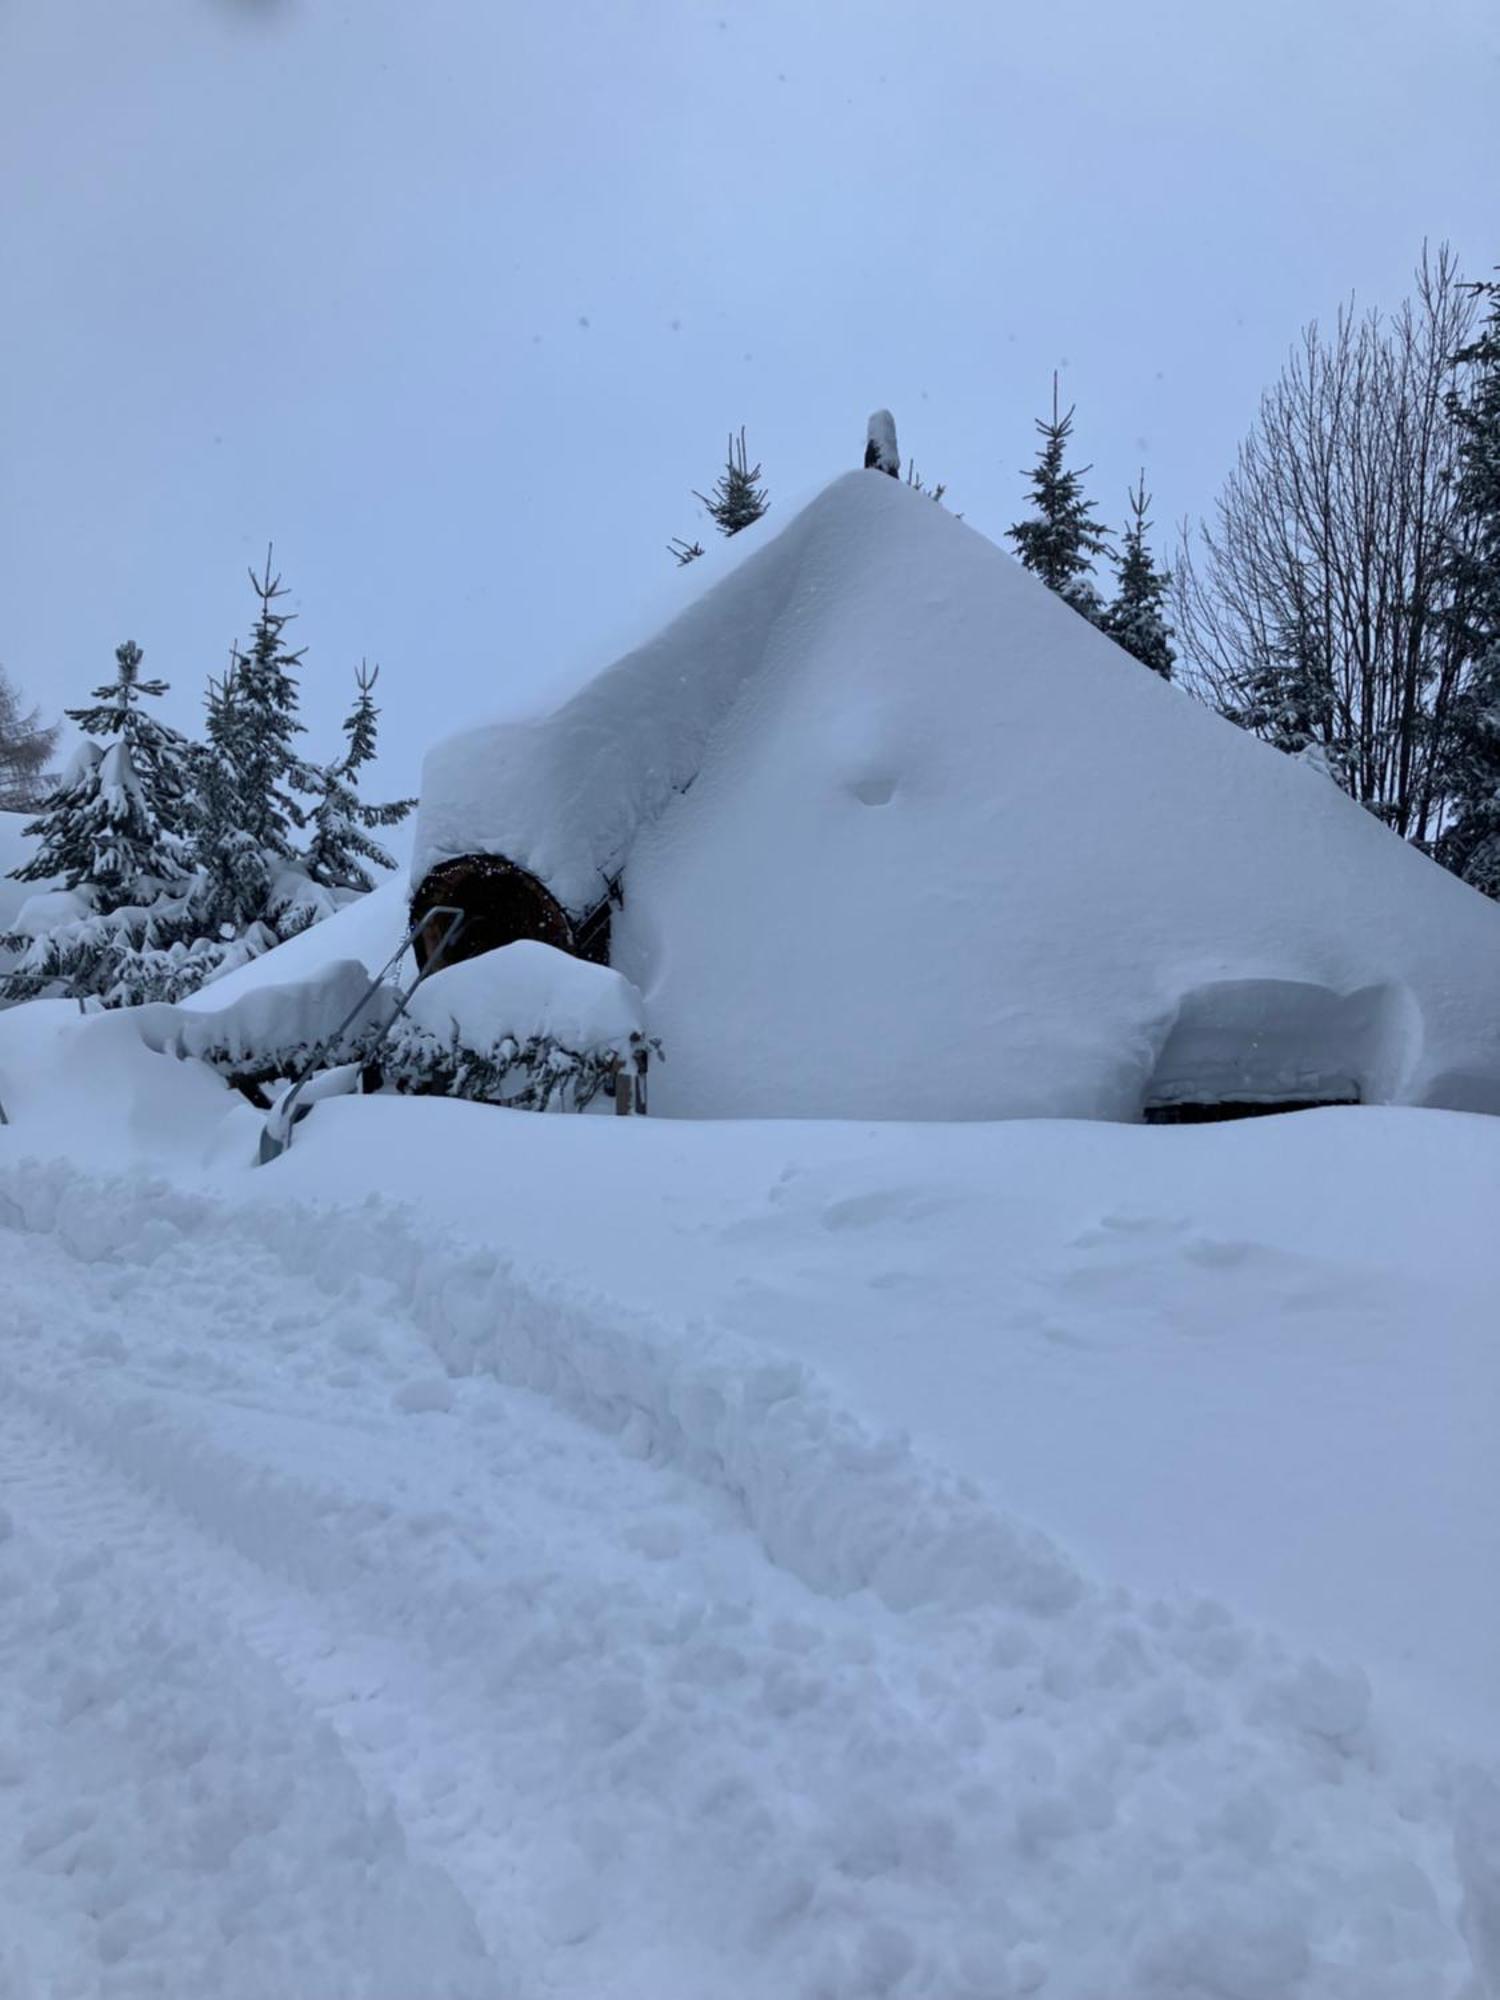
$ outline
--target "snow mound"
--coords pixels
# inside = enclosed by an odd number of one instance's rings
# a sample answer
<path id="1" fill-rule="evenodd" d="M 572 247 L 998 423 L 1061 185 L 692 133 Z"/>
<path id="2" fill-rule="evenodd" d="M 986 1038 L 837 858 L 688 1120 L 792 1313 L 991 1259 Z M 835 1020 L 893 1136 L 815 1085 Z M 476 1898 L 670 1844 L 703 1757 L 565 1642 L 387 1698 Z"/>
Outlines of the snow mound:
<path id="1" fill-rule="evenodd" d="M 898 481 L 849 473 L 548 718 L 471 730 L 434 748 L 425 770 L 413 876 L 460 853 L 498 853 L 535 874 L 576 918 L 624 874 L 611 958 L 645 993 L 648 1024 L 672 1052 L 655 1108 L 687 1115 L 927 1118 L 1046 1116 L 1137 1118 L 1144 1103 L 1210 1095 L 1227 1083 L 1251 1098 L 1338 1097 L 1492 1110 L 1500 1106 L 1500 912 L 1403 843 L 1308 766 L 1267 748 L 1150 674 L 988 541 Z M 1196 1046 L 1210 1053 L 1212 1075 L 1184 1073 L 1177 1059 Z"/>
<path id="2" fill-rule="evenodd" d="M 10 927 L 16 935 L 31 938 L 41 937 L 66 924 L 82 921 L 92 914 L 92 906 L 87 895 L 81 890 L 52 889 L 27 895 L 15 912 Z"/>
<path id="3" fill-rule="evenodd" d="M 620 973 L 582 961 L 537 941 L 523 940 L 435 972 L 416 988 L 406 1012 L 413 1024 L 443 1041 L 453 1037 L 469 1048 L 483 1049 L 507 1035 L 521 1041 L 540 1036 L 569 1049 L 615 1049 L 624 1055 L 642 1029 L 641 995 Z"/>
<path id="4" fill-rule="evenodd" d="M 319 976 L 327 967 L 340 962 L 357 961 L 372 978 L 397 950 L 408 928 L 405 882 L 394 876 L 320 922 L 213 981 L 181 1002 L 183 1009 L 216 1011 L 263 986 L 289 987 Z"/>
<path id="5" fill-rule="evenodd" d="M 92 1159 L 119 1162 L 146 1159 L 163 1164 L 200 1162 L 215 1145 L 219 1127 L 236 1106 L 249 1119 L 255 1114 L 217 1076 L 200 1064 L 166 1060 L 149 1046 L 142 1028 L 176 1015 L 173 1008 L 123 1009 L 84 1015 L 73 1000 L 36 999 L 5 1010 L 0 1019 L 0 1103 L 7 1123 L 26 1136 L 26 1145 L 56 1152 L 75 1150 Z M 253 1139 L 240 1135 L 243 1152 L 253 1147 Z"/>

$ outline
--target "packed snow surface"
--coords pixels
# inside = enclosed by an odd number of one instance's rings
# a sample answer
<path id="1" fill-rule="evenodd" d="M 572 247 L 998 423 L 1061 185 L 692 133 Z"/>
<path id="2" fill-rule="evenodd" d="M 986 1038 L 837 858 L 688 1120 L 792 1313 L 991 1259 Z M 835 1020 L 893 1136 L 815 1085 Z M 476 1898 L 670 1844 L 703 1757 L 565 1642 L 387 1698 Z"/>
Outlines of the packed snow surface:
<path id="1" fill-rule="evenodd" d="M 133 1018 L 32 1002 L 0 1023 L 0 1467 L 0 1995 L 342 1996 L 977 2000 L 1039 1992 L 1071 2000 L 1478 2000 L 1500 1975 L 1496 1390 L 1490 1190 L 1500 1176 L 1500 1122 L 1446 1113 L 1360 1109 L 1182 1132 L 1070 1122 L 911 1126 L 545 1118 L 455 1102 L 347 1098 L 320 1105 L 273 1166 L 252 1169 L 259 1118 L 197 1064 L 148 1049 Z"/>
<path id="2" fill-rule="evenodd" d="M 436 747 L 426 765 L 414 874 L 455 853 L 498 852 L 534 872 L 576 916 L 624 871 L 611 958 L 644 991 L 648 1026 L 667 1049 L 655 1108 L 684 1115 L 924 1118 L 1031 1116 L 1137 1117 L 1144 1102 L 1206 1096 L 1340 1098 L 1500 1110 L 1500 911 L 1381 827 L 1318 772 L 1255 741 L 1138 665 L 991 543 L 897 480 L 850 473 L 691 600 L 662 631 L 609 666 L 548 718 L 475 728 Z"/>

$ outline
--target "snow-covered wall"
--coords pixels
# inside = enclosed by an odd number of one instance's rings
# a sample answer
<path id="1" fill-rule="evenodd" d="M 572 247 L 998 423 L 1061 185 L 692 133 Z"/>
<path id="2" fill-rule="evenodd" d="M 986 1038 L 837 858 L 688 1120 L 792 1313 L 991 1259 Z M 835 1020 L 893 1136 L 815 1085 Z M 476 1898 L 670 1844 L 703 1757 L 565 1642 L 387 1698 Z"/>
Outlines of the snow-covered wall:
<path id="1" fill-rule="evenodd" d="M 624 866 L 626 899 L 615 918 L 613 962 L 645 992 L 648 1028 L 667 1048 L 654 1107 L 677 1114 L 934 1118 L 1012 1116 L 1136 1117 L 1144 1101 L 1192 1095 L 1199 1061 L 1212 1091 L 1258 1098 L 1326 1094 L 1500 1111 L 1500 911 L 1401 842 L 1315 771 L 1258 743 L 1139 666 L 983 537 L 898 482 L 862 472 L 844 476 L 672 621 L 545 720 L 476 730 L 437 747 L 427 765 L 415 874 L 453 852 L 497 851 L 531 869 L 576 913 Z"/>

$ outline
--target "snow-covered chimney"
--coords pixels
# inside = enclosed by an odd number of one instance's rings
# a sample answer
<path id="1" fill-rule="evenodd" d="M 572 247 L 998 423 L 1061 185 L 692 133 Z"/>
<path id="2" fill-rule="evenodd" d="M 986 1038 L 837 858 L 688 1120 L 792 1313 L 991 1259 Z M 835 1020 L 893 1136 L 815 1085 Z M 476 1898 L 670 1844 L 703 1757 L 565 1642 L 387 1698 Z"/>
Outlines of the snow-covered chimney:
<path id="1" fill-rule="evenodd" d="M 898 478 L 900 466 L 894 418 L 889 410 L 881 409 L 873 413 L 868 420 L 864 467 L 881 471 Z"/>

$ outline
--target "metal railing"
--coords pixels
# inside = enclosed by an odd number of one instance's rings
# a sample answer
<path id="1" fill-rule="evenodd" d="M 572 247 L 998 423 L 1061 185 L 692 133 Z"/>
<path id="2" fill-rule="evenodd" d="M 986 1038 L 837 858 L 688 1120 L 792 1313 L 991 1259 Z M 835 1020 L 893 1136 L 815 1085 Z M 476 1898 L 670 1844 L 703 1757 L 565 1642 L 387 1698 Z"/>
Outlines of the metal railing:
<path id="1" fill-rule="evenodd" d="M 439 966 L 464 925 L 465 915 L 457 906 L 438 905 L 428 910 L 411 927 L 344 1020 L 317 1045 L 301 1077 L 291 1085 L 268 1114 L 259 1141 L 258 1164 L 270 1163 L 290 1147 L 294 1125 L 323 1096 L 352 1093 L 396 1021 L 402 1017 L 417 986 Z M 388 975 L 425 928 L 439 916 L 449 920 L 439 942 L 405 990 L 372 1043 L 357 1062 L 330 1066 L 325 1057 L 337 1050 L 345 1034 L 383 986 Z M 314 1087 L 321 1076 L 333 1086 L 319 1093 Z"/>

